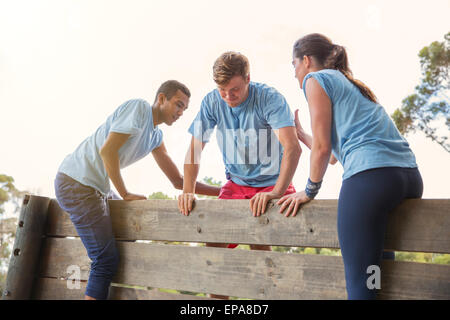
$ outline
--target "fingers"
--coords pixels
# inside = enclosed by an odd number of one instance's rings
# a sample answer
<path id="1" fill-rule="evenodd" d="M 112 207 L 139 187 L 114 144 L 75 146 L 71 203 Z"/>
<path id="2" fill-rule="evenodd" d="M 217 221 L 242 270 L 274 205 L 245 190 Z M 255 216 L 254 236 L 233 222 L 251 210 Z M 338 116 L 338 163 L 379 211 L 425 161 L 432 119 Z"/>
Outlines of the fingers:
<path id="1" fill-rule="evenodd" d="M 298 200 L 293 199 L 292 200 L 289 205 L 285 215 L 285 217 L 289 217 L 290 213 L 292 212 L 297 201 Z"/>
<path id="2" fill-rule="evenodd" d="M 300 204 L 297 200 L 296 202 L 293 213 L 292 212 L 292 217 L 295 217 L 298 211 Z"/>
<path id="3" fill-rule="evenodd" d="M 264 198 L 263 196 L 261 210 L 261 214 L 264 214 L 269 200 L 270 200 L 269 197 L 265 196 Z"/>
<path id="4" fill-rule="evenodd" d="M 258 199 L 257 215 L 255 216 L 260 216 L 262 212 L 263 208 L 264 198 L 265 198 L 264 196 L 260 196 Z"/>
<path id="5" fill-rule="evenodd" d="M 189 196 L 188 194 L 184 194 L 184 215 L 188 216 L 189 215 L 189 211 L 188 209 L 189 207 L 188 202 Z"/>
<path id="6" fill-rule="evenodd" d="M 188 216 L 189 214 L 192 210 L 194 201 L 195 201 L 195 198 L 193 194 L 185 193 L 187 194 L 182 194 L 178 196 L 178 207 L 181 213 L 184 215 Z"/>
<path id="7" fill-rule="evenodd" d="M 255 215 L 254 206 L 256 198 L 258 197 L 256 195 L 250 199 L 250 209 L 253 215 L 254 217 Z"/>
<path id="8" fill-rule="evenodd" d="M 123 197 L 123 200 L 129 201 L 134 200 L 147 200 L 147 197 L 146 197 L 142 195 L 140 195 L 136 194 L 128 193 Z"/>
<path id="9" fill-rule="evenodd" d="M 282 213 L 283 213 L 283 212 L 286 208 L 287 207 L 288 207 L 293 200 L 293 197 L 282 197 L 285 198 L 283 203 L 280 208 L 279 212 Z"/>
<path id="10" fill-rule="evenodd" d="M 289 198 L 290 198 L 290 195 L 286 195 L 284 196 L 277 201 L 277 205 L 280 205 Z"/>
<path id="11" fill-rule="evenodd" d="M 188 202 L 188 210 L 189 212 L 192 211 L 193 198 L 189 197 Z"/>

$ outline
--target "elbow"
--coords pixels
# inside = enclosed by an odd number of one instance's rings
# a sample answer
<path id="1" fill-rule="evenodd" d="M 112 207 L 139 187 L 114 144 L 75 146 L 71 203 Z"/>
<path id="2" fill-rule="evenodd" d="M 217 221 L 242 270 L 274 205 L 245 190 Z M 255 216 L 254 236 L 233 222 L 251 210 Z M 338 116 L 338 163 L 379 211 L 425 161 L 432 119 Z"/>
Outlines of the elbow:
<path id="1" fill-rule="evenodd" d="M 314 153 L 320 158 L 325 158 L 330 159 L 331 151 L 331 145 L 323 144 L 325 145 L 317 145 L 313 147 L 312 153 Z"/>
<path id="2" fill-rule="evenodd" d="M 333 156 L 331 156 L 331 158 L 329 162 L 331 165 L 335 165 L 336 164 L 338 160 Z"/>
<path id="3" fill-rule="evenodd" d="M 292 158 L 299 159 L 302 153 L 302 149 L 299 143 L 298 143 L 291 145 L 288 151 L 290 155 L 291 153 Z"/>
<path id="4" fill-rule="evenodd" d="M 107 148 L 103 147 L 101 149 L 100 147 L 99 154 L 102 159 L 103 160 L 108 157 L 108 153 L 109 153 Z"/>
<path id="5" fill-rule="evenodd" d="M 178 190 L 183 190 L 183 177 L 180 176 L 180 177 L 176 179 L 171 181 L 174 188 Z"/>

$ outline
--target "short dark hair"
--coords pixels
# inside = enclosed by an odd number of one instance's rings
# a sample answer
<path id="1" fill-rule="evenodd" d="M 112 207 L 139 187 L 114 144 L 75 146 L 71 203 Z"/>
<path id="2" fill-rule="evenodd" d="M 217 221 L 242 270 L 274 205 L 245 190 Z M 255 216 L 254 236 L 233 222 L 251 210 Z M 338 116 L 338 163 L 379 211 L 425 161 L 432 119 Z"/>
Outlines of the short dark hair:
<path id="1" fill-rule="evenodd" d="M 163 93 L 168 100 L 170 100 L 176 93 L 179 90 L 185 94 L 189 99 L 191 95 L 189 89 L 183 84 L 176 80 L 169 80 L 162 83 L 162 84 L 159 88 L 156 94 L 155 101 L 156 102 L 160 93 Z"/>

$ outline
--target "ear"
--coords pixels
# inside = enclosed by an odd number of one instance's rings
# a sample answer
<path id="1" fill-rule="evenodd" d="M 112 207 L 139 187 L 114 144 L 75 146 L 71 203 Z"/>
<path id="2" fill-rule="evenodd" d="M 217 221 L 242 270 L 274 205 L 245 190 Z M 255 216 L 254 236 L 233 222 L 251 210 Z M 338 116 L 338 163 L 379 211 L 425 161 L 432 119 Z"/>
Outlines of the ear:
<path id="1" fill-rule="evenodd" d="M 250 74 L 248 74 L 245 80 L 247 84 L 250 82 Z"/>
<path id="2" fill-rule="evenodd" d="M 302 64 L 303 63 L 305 67 L 305 68 L 309 68 L 311 66 L 312 62 L 312 60 L 310 56 L 305 56 L 307 55 L 303 56 Z"/>
<path id="3" fill-rule="evenodd" d="M 159 104 L 163 104 L 165 102 L 166 98 L 165 94 L 161 92 L 161 93 L 158 94 L 158 102 Z"/>

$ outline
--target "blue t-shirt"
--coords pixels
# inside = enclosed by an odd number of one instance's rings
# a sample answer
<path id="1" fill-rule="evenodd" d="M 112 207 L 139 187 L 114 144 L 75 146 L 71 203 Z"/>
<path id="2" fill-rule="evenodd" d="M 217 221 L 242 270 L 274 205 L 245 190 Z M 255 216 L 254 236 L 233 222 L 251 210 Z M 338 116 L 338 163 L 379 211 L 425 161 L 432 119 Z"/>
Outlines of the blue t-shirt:
<path id="1" fill-rule="evenodd" d="M 109 179 L 99 152 L 110 132 L 122 133 L 131 135 L 125 143 L 119 150 L 119 155 L 120 169 L 124 168 L 149 154 L 154 149 L 161 145 L 163 137 L 162 132 L 158 127 L 154 127 L 152 113 L 152 109 L 147 101 L 140 99 L 136 99 L 127 101 L 118 107 L 96 131 L 94 134 L 84 140 L 73 153 L 67 156 L 59 167 L 59 171 L 69 176 L 80 183 L 94 188 L 104 194 L 108 194 L 110 187 Z"/>
<path id="2" fill-rule="evenodd" d="M 283 149 L 272 129 L 278 129 L 295 125 L 293 115 L 284 97 L 275 89 L 261 83 L 249 82 L 249 94 L 246 100 L 238 106 L 232 108 L 222 99 L 217 89 L 207 94 L 202 101 L 200 110 L 190 127 L 189 132 L 197 139 L 203 142 L 208 142 L 212 131 L 217 127 L 216 135 L 218 144 L 223 156 L 225 171 L 227 179 L 244 186 L 263 187 L 275 185 L 279 175 Z"/>
<path id="3" fill-rule="evenodd" d="M 339 70 L 326 69 L 316 72 L 312 72 L 306 75 L 303 81 L 303 89 L 306 97 L 305 85 L 310 76 L 317 80 L 332 102 L 332 150 L 335 157 L 342 163 L 344 169 L 343 180 L 357 173 L 365 170 L 382 167 L 402 167 L 413 168 L 417 167 L 415 157 L 404 137 L 400 134 L 394 123 L 381 105 L 373 102 L 362 95 L 358 88 L 347 79 Z"/>

